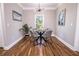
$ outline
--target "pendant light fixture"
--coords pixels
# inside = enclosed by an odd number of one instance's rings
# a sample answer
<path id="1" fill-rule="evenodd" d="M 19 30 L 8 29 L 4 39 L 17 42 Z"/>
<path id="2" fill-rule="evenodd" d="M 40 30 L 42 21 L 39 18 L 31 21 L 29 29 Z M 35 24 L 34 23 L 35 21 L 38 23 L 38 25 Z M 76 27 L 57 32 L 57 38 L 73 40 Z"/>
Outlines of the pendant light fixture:
<path id="1" fill-rule="evenodd" d="M 36 11 L 41 12 L 42 9 L 40 8 L 40 4 L 39 2 L 38 9 L 38 10 Z"/>

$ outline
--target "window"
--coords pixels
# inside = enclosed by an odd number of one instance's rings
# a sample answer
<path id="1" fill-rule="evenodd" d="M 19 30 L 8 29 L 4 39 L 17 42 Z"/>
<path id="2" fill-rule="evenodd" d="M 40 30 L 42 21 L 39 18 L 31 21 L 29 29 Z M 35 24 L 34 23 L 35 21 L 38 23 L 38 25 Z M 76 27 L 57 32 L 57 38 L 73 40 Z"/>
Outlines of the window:
<path id="1" fill-rule="evenodd" d="M 36 24 L 35 24 L 37 29 L 42 29 L 44 25 L 44 19 L 43 15 L 36 15 L 35 20 L 36 18 Z"/>

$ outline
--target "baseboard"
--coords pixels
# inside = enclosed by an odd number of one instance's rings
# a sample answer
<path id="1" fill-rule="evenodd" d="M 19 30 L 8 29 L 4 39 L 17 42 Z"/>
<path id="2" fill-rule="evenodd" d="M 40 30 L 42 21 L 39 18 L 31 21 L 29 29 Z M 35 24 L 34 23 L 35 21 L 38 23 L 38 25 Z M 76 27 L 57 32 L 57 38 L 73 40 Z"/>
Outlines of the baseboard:
<path id="1" fill-rule="evenodd" d="M 17 40 L 8 46 L 3 48 L 5 49 L 3 50 L 8 50 L 21 40 L 24 36 L 21 37 Z"/>
<path id="2" fill-rule="evenodd" d="M 3 47 L 1 41 L 0 43 L 0 47 Z"/>
<path id="3" fill-rule="evenodd" d="M 68 47 L 72 50 L 75 51 L 74 47 L 69 44 L 59 37 L 55 35 L 56 38 Z"/>
<path id="4" fill-rule="evenodd" d="M 55 36 L 55 34 L 50 35 L 53 36 Z"/>

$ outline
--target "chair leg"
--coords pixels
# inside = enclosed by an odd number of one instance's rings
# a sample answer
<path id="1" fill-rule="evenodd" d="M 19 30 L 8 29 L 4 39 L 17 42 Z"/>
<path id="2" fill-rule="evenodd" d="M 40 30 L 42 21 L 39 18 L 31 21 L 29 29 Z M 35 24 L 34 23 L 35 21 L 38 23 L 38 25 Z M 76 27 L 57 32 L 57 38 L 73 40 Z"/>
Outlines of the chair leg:
<path id="1" fill-rule="evenodd" d="M 44 41 L 49 44 L 51 45 L 51 43 L 48 39 L 50 38 L 45 38 L 45 40 Z"/>
<path id="2" fill-rule="evenodd" d="M 37 43 L 38 39 L 39 38 L 34 38 L 33 42 L 32 40 L 34 46 L 38 45 L 38 41 Z"/>

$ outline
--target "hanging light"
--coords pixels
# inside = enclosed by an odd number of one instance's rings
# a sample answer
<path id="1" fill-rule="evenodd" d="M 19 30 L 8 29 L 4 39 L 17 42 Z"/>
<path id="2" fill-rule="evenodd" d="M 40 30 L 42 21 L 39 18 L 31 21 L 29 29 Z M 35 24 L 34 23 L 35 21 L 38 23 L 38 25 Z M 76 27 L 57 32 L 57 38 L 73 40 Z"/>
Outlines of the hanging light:
<path id="1" fill-rule="evenodd" d="M 40 3 L 38 7 L 40 8 L 36 11 L 41 12 L 42 9 L 40 7 Z"/>

